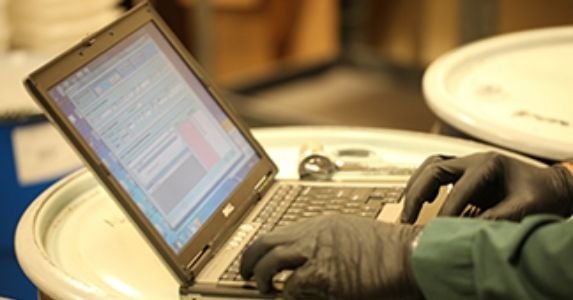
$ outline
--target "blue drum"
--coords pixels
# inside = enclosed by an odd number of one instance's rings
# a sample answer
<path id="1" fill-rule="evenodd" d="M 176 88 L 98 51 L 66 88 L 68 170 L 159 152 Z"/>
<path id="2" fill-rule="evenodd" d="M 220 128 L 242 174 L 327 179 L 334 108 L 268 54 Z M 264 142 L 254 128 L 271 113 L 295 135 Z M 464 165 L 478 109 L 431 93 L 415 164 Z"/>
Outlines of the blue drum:
<path id="1" fill-rule="evenodd" d="M 0 204 L 0 278 L 0 296 L 22 299 L 32 299 L 37 297 L 36 289 L 20 269 L 14 253 L 14 234 L 19 218 L 34 198 L 61 176 L 78 167 L 80 163 L 73 152 L 55 130 L 46 120 L 27 94 L 22 83 L 23 78 L 31 71 L 47 60 L 37 56 L 23 53 L 0 54 Z"/>

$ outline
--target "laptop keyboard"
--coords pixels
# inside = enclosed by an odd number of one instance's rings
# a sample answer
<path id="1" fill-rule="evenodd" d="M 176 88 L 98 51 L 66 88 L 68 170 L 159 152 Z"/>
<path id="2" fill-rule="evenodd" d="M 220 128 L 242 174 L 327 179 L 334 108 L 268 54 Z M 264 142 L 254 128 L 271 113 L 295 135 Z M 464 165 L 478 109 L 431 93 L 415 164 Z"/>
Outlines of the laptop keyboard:
<path id="1" fill-rule="evenodd" d="M 308 218 L 322 215 L 335 214 L 342 214 L 353 215 L 375 219 L 381 211 L 385 203 L 394 203 L 399 202 L 403 191 L 403 187 L 380 187 L 374 188 L 366 187 L 362 188 L 328 187 L 321 187 L 298 185 L 281 185 L 275 192 L 265 207 L 255 217 L 254 222 L 262 224 L 249 242 L 250 243 L 261 235 L 283 226 Z M 238 255 L 219 279 L 223 281 L 244 281 L 239 274 L 240 255 Z"/>

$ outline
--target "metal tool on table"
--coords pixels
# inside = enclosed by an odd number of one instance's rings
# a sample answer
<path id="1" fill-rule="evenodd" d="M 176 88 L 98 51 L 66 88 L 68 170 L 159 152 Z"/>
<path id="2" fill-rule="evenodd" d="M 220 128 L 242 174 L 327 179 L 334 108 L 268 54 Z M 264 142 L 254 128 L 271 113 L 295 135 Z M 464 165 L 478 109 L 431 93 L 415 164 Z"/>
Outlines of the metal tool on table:
<path id="1" fill-rule="evenodd" d="M 298 170 L 300 178 L 306 180 L 332 180 L 334 175 L 340 172 L 358 172 L 367 175 L 384 175 L 407 176 L 413 174 L 414 168 L 410 167 L 403 167 L 394 165 L 381 161 L 377 154 L 370 150 L 365 148 L 342 148 L 337 150 L 332 154 L 326 152 L 322 144 L 313 142 L 311 143 L 306 143 L 302 145 L 299 153 L 299 163 Z"/>

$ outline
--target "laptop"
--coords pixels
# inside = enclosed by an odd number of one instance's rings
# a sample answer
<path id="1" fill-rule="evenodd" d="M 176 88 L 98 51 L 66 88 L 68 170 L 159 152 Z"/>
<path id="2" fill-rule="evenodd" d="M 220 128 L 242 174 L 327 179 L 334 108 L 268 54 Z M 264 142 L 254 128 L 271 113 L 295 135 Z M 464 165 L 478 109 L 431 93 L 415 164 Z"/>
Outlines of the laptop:
<path id="1" fill-rule="evenodd" d="M 401 209 L 400 197 L 405 181 L 375 182 L 313 182 L 275 179 L 278 169 L 237 115 L 155 11 L 149 3 L 142 3 L 111 24 L 81 42 L 31 74 L 25 81 L 26 87 L 51 121 L 78 152 L 88 168 L 116 201 L 178 281 L 182 298 L 209 297 L 229 297 L 272 298 L 281 294 L 261 295 L 252 282 L 242 280 L 238 275 L 238 261 L 243 249 L 259 235 L 308 217 L 324 214 L 343 213 L 394 222 Z"/>

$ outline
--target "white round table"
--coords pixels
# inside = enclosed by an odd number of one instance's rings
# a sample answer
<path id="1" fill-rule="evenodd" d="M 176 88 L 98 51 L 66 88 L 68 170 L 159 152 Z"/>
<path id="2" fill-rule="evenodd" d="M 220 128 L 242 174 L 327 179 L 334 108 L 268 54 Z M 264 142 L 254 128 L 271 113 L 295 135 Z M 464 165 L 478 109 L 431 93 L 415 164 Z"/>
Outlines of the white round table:
<path id="1" fill-rule="evenodd" d="M 175 280 L 116 205 L 96 182 L 88 171 L 79 171 L 63 179 L 47 190 L 32 203 L 20 220 L 15 239 L 18 259 L 24 271 L 43 294 L 55 299 L 92 299 L 115 298 L 158 299 L 178 299 L 178 286 Z M 255 135 L 280 168 L 279 178 L 297 178 L 298 151 L 301 145 L 310 141 L 323 144 L 326 151 L 337 149 L 367 149 L 375 152 L 378 159 L 391 165 L 417 165 L 429 155 L 439 153 L 463 155 L 479 151 L 495 150 L 493 147 L 470 141 L 435 135 L 403 131 L 379 129 L 336 127 L 286 127 L 253 130 Z"/>
<path id="2" fill-rule="evenodd" d="M 533 30 L 502 35 L 469 44 L 444 55 L 431 64 L 423 78 L 423 90 L 428 106 L 444 123 L 471 137 L 536 157 L 552 161 L 557 161 L 573 157 L 573 88 L 571 84 L 573 80 L 573 26 Z"/>

